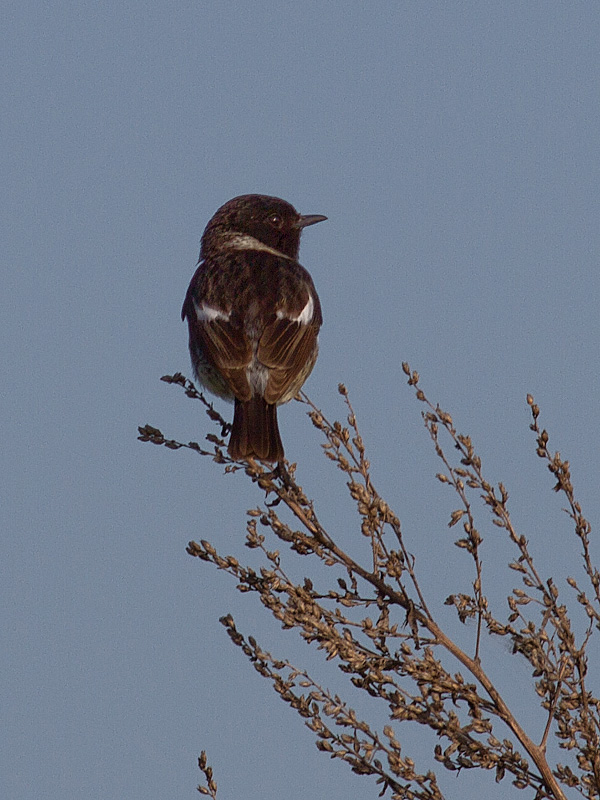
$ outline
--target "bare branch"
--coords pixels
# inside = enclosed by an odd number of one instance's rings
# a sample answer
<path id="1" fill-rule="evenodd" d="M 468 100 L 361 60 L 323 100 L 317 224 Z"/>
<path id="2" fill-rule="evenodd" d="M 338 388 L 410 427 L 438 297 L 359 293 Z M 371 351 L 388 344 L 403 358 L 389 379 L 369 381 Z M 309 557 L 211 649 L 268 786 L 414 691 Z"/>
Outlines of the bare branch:
<path id="1" fill-rule="evenodd" d="M 568 462 L 547 450 L 548 434 L 538 427 L 539 410 L 529 395 L 537 451 L 557 480 L 554 488 L 567 498 L 569 515 L 582 548 L 583 567 L 591 588 L 591 600 L 572 577 L 567 580 L 589 622 L 584 638 L 578 642 L 568 609 L 552 577 L 543 578 L 535 564 L 527 539 L 515 529 L 508 508 L 508 492 L 503 484 L 490 485 L 470 438 L 458 432 L 450 415 L 428 399 L 419 384 L 419 376 L 405 363 L 403 369 L 418 399 L 424 405 L 423 420 L 443 469 L 436 478 L 453 490 L 459 502 L 450 515 L 449 528 L 462 528 L 456 545 L 471 558 L 475 571 L 469 588 L 457 574 L 457 589 L 445 602 L 456 610 L 458 621 L 476 620 L 476 632 L 469 653 L 458 646 L 454 632 L 444 629 L 431 611 L 441 602 L 427 603 L 418 578 L 418 564 L 408 548 L 399 518 L 375 488 L 364 444 L 345 385 L 338 386 L 345 406 L 345 422 L 329 421 L 304 393 L 300 397 L 314 426 L 324 435 L 324 455 L 345 474 L 348 491 L 358 517 L 358 530 L 370 542 L 369 564 L 362 564 L 340 546 L 338 537 L 324 527 L 313 503 L 296 480 L 296 466 L 285 462 L 272 469 L 256 461 L 236 462 L 227 455 L 224 441 L 229 425 L 182 374 L 162 378 L 183 388 L 187 396 L 201 401 L 221 435 L 207 434 L 208 447 L 167 438 L 150 424 L 139 429 L 140 439 L 173 449 L 187 448 L 224 466 L 226 472 L 243 471 L 263 495 L 263 503 L 248 512 L 246 546 L 260 552 L 264 565 L 257 571 L 232 555 L 222 556 L 208 541 L 189 542 L 188 553 L 228 573 L 245 595 L 258 595 L 262 605 L 284 628 L 296 631 L 305 642 L 316 646 L 326 659 L 335 661 L 351 686 L 365 692 L 386 711 L 391 723 L 379 731 L 357 716 L 346 699 L 323 688 L 315 678 L 261 649 L 253 637 L 243 637 L 230 615 L 222 620 L 230 637 L 286 703 L 295 709 L 314 733 L 318 749 L 349 764 L 354 772 L 373 776 L 382 792 L 394 798 L 442 799 L 437 779 L 431 769 L 418 769 L 401 747 L 399 730 L 416 723 L 433 732 L 432 757 L 447 770 L 490 769 L 498 782 L 509 775 L 517 788 L 533 788 L 536 798 L 563 800 L 566 786 L 589 800 L 600 797 L 600 702 L 587 688 L 589 643 L 600 626 L 600 574 L 591 561 L 588 524 L 575 498 Z M 531 666 L 533 695 L 545 711 L 545 730 L 534 735 L 492 682 L 488 665 L 483 663 L 481 644 L 484 634 L 509 637 L 514 657 L 523 656 Z M 483 527 L 490 519 L 478 520 L 480 503 L 491 511 L 492 530 L 503 530 L 517 553 L 508 566 L 522 581 L 507 597 L 508 617 L 503 620 L 483 592 Z M 326 565 L 328 573 L 298 582 L 284 565 L 290 551 Z M 551 734 L 572 762 L 549 764 L 548 753 Z M 208 794 L 212 779 L 206 772 Z M 488 583 L 495 575 L 488 567 Z"/>

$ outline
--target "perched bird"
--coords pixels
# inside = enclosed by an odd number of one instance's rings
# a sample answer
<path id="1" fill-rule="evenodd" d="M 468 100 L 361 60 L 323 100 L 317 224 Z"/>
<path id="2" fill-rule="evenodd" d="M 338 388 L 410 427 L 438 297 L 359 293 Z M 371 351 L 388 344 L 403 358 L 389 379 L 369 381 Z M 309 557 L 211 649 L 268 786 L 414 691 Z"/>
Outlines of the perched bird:
<path id="1" fill-rule="evenodd" d="M 208 224 L 202 237 L 199 264 L 189 286 L 182 310 L 182 319 L 187 319 L 189 330 L 189 347 L 193 367 L 199 382 L 214 393 L 236 403 L 228 451 L 233 460 L 253 457 L 270 462 L 282 461 L 284 453 L 277 422 L 277 405 L 287 402 L 296 395 L 312 370 L 317 358 L 319 329 L 322 323 L 320 302 L 310 275 L 297 261 L 302 228 L 327 219 L 321 215 L 301 215 L 288 203 L 278 198 L 260 195 L 244 195 L 232 199 L 219 208 Z"/>

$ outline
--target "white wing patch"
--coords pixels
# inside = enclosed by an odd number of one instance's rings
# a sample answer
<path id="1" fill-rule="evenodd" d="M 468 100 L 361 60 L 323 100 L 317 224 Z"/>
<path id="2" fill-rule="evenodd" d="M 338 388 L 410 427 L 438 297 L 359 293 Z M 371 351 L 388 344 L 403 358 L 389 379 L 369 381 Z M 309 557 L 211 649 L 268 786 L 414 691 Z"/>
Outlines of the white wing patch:
<path id="1" fill-rule="evenodd" d="M 314 301 L 312 295 L 309 294 L 309 298 L 308 301 L 298 316 L 294 317 L 280 310 L 277 313 L 277 318 L 282 319 L 289 319 L 294 322 L 305 325 L 309 324 L 312 320 L 314 312 Z"/>
<path id="2" fill-rule="evenodd" d="M 194 301 L 194 306 L 197 318 L 199 322 L 211 322 L 217 319 L 229 320 L 230 314 L 224 312 L 206 304 L 205 302 L 199 305 Z"/>

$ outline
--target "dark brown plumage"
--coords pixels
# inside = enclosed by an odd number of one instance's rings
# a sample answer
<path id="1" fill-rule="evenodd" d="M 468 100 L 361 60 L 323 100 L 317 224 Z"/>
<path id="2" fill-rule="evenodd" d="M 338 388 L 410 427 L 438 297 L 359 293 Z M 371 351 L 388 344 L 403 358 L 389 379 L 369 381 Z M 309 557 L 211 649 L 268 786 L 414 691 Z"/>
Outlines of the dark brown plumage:
<path id="1" fill-rule="evenodd" d="M 191 281 L 182 309 L 182 317 L 188 321 L 191 360 L 198 380 L 215 394 L 235 402 L 234 418 L 228 451 L 234 460 L 253 457 L 272 462 L 283 460 L 284 452 L 278 428 L 276 407 L 295 396 L 312 370 L 318 354 L 318 334 L 322 321 L 320 303 L 310 275 L 297 261 L 301 231 L 305 227 L 327 218 L 319 215 L 302 216 L 288 203 L 278 198 L 259 195 L 244 195 L 231 200 L 218 210 L 208 224 L 202 238 L 199 266 Z"/>

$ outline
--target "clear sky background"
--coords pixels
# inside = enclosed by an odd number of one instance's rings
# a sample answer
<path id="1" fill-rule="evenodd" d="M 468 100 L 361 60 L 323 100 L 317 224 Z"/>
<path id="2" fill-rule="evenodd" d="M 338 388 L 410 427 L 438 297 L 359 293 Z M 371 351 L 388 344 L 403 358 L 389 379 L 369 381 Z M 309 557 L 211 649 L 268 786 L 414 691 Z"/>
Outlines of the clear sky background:
<path id="1" fill-rule="evenodd" d="M 336 384 L 347 383 L 371 457 L 376 485 L 402 519 L 408 544 L 418 557 L 430 605 L 453 627 L 445 595 L 468 586 L 473 574 L 446 524 L 455 500 L 433 477 L 439 468 L 400 364 L 408 360 L 431 397 L 452 413 L 459 430 L 472 435 L 489 479 L 509 486 L 513 516 L 546 574 L 576 573 L 578 548 L 530 434 L 526 392 L 534 393 L 554 447 L 570 458 L 578 497 L 593 525 L 598 526 L 599 273 L 600 7 L 596 2 L 296 2 L 138 2 L 18 2 L 4 8 L 2 26 L 2 343 L 1 680 L 0 796 L 14 800 L 193 798 L 199 779 L 196 756 L 207 749 L 223 798 L 376 798 L 376 785 L 316 751 L 311 735 L 230 643 L 217 617 L 233 612 L 240 629 L 280 656 L 290 656 L 338 689 L 337 672 L 263 613 L 255 597 L 241 596 L 227 577 L 184 553 L 188 539 L 208 538 L 223 552 L 253 561 L 244 545 L 245 510 L 262 500 L 240 475 L 232 476 L 188 451 L 173 452 L 136 441 L 136 425 L 150 422 L 174 438 L 200 440 L 212 429 L 198 405 L 158 379 L 167 372 L 191 372 L 180 308 L 196 262 L 202 229 L 217 207 L 236 194 L 252 192 L 279 195 L 305 213 L 327 214 L 329 221 L 305 232 L 300 257 L 315 279 L 324 312 L 320 359 L 306 389 L 330 418 L 344 414 Z M 279 411 L 286 450 L 333 536 L 349 548 L 359 535 L 341 477 L 320 454 L 320 438 L 297 403 Z M 530 671 L 498 642 L 486 640 L 486 653 L 532 736 L 539 739 L 544 722 L 528 699 Z M 498 572 L 512 553 L 485 512 L 480 516 L 489 593 L 501 598 L 517 579 Z M 522 797 L 505 781 L 439 772 L 447 798 Z M 407 754 L 427 764 L 421 732 L 403 733 Z M 458 632 L 468 648 L 473 629 Z"/>

